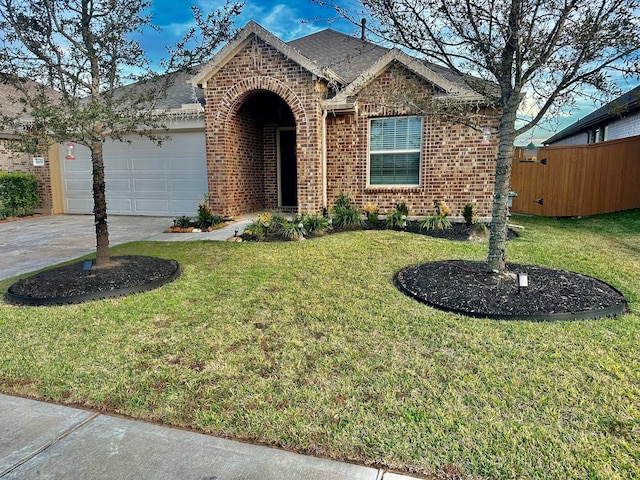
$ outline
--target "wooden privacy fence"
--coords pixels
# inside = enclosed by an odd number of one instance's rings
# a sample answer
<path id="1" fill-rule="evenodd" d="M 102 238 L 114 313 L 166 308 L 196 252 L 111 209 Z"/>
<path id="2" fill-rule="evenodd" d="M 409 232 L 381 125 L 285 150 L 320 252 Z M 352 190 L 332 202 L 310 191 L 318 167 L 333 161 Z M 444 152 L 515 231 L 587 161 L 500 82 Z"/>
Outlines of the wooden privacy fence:
<path id="1" fill-rule="evenodd" d="M 640 136 L 585 145 L 552 146 L 539 149 L 536 160 L 532 161 L 524 159 L 524 149 L 517 148 L 514 155 L 511 179 L 511 189 L 519 195 L 513 199 L 511 212 L 552 217 L 583 216 L 640 208 Z"/>

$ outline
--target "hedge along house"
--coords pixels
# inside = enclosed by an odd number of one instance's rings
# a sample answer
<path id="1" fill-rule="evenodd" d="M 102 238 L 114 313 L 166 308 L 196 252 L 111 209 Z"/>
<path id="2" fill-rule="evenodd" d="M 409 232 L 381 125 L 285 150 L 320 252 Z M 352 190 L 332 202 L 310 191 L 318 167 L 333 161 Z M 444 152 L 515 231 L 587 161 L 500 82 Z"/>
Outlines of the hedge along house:
<path id="1" fill-rule="evenodd" d="M 500 111 L 489 108 L 482 95 L 470 89 L 461 78 L 444 68 L 415 59 L 396 49 L 387 49 L 364 40 L 327 30 L 286 43 L 251 21 L 192 80 L 193 86 L 204 89 L 206 150 L 209 192 L 212 209 L 230 216 L 264 210 L 278 210 L 311 213 L 331 206 L 340 192 L 347 193 L 359 207 L 368 202 L 376 203 L 383 212 L 392 210 L 398 202 L 406 202 L 412 215 L 432 214 L 434 199 L 446 200 L 458 216 L 466 203 L 476 202 L 480 216 L 489 216 L 491 208 L 497 139 L 486 132 L 495 131 Z M 458 111 L 454 121 L 441 112 Z M 430 107 L 447 104 L 455 109 Z"/>
<path id="2" fill-rule="evenodd" d="M 57 170 L 51 168 L 51 158 L 57 156 L 57 145 L 33 154 L 24 153 L 17 150 L 17 137 L 13 131 L 0 129 L 0 172 L 18 172 L 32 174 L 38 179 L 38 192 L 40 199 L 40 204 L 35 210 L 46 214 L 54 212 L 61 207 L 55 204 L 53 192 L 59 185 L 59 179 Z M 24 112 L 24 106 L 21 101 L 22 93 L 12 86 L 4 82 L 0 76 L 0 115 L 8 118 L 23 117 L 28 125 L 29 116 L 28 112 Z M 24 85 L 33 90 L 43 87 L 34 82 L 27 81 Z M 55 92 L 49 90 L 50 94 L 55 96 Z"/>

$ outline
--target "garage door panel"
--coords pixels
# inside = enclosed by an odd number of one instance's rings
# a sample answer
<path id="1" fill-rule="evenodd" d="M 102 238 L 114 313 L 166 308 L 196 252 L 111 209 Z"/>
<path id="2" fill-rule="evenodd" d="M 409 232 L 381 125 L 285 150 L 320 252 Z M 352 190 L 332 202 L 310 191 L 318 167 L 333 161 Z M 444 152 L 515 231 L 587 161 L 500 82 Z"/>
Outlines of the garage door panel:
<path id="1" fill-rule="evenodd" d="M 128 179 L 109 179 L 105 181 L 106 188 L 110 193 L 123 192 L 127 192 L 127 193 L 131 192 L 131 181 Z"/>
<path id="2" fill-rule="evenodd" d="M 92 183 L 91 179 L 74 178 L 70 178 L 65 180 L 65 184 L 66 188 L 72 195 L 76 194 L 80 196 L 84 196 L 83 192 L 92 190 Z"/>
<path id="3" fill-rule="evenodd" d="M 93 200 L 89 201 L 85 198 L 67 198 L 65 202 L 65 207 L 66 207 L 65 211 L 74 212 L 81 212 L 86 213 L 84 212 L 92 213 L 93 207 Z"/>
<path id="4" fill-rule="evenodd" d="M 202 188 L 202 182 L 196 179 L 175 179 L 171 181 L 171 192 L 200 192 L 199 194 L 200 198 L 204 192 Z"/>
<path id="5" fill-rule="evenodd" d="M 165 142 L 159 147 L 147 139 L 136 136 L 129 137 L 131 143 L 112 141 L 105 142 L 104 151 L 107 204 L 108 213 L 176 216 L 185 214 L 194 216 L 198 205 L 207 189 L 207 176 L 204 132 L 173 133 L 173 140 Z M 62 160 L 63 194 L 65 198 L 65 213 L 92 213 L 93 206 L 91 172 L 92 167 L 88 148 L 75 146 L 76 160 Z M 61 146 L 59 158 L 64 159 L 67 149 Z"/>
<path id="6" fill-rule="evenodd" d="M 165 163 L 164 159 L 159 159 L 154 157 L 146 158 L 142 157 L 132 158 L 132 171 L 166 171 Z"/>
<path id="7" fill-rule="evenodd" d="M 132 211 L 133 207 L 132 200 L 129 198 L 114 198 L 112 197 L 107 199 L 107 212 L 117 214 L 126 214 Z"/>
<path id="8" fill-rule="evenodd" d="M 135 199 L 135 207 L 136 211 L 140 212 L 151 213 L 159 211 L 169 211 L 169 200 L 151 199 Z"/>
<path id="9" fill-rule="evenodd" d="M 192 204 L 192 199 L 186 200 L 178 200 L 174 199 L 171 203 L 172 203 L 172 210 L 177 211 L 190 212 L 186 214 L 193 216 L 194 214 L 194 210 Z"/>
<path id="10" fill-rule="evenodd" d="M 108 162 L 105 162 L 105 172 L 108 172 L 110 174 L 129 174 L 131 170 L 129 160 L 126 158 L 110 158 Z M 114 155 L 114 152 L 110 152 L 111 155 Z"/>
<path id="11" fill-rule="evenodd" d="M 159 194 L 166 194 L 168 191 L 168 184 L 167 180 L 163 179 L 134 179 L 134 188 L 136 192 L 155 192 Z"/>

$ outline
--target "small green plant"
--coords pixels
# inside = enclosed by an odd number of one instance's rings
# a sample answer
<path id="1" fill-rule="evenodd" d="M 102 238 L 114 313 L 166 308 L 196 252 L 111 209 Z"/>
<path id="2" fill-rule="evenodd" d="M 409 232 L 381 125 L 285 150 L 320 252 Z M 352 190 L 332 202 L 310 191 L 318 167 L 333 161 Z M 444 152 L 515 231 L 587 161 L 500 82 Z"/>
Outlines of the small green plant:
<path id="1" fill-rule="evenodd" d="M 203 229 L 207 229 L 211 227 L 214 227 L 222 223 L 225 219 L 220 215 L 214 214 L 208 204 L 204 202 L 200 202 L 198 208 L 197 216 L 195 221 L 196 227 Z"/>
<path id="2" fill-rule="evenodd" d="M 332 209 L 332 222 L 333 226 L 341 228 L 346 228 L 354 226 L 361 226 L 362 220 L 359 212 L 351 203 L 351 199 L 345 194 L 341 192 L 336 200 Z"/>
<path id="3" fill-rule="evenodd" d="M 477 222 L 478 218 L 477 212 L 476 205 L 471 203 L 466 203 L 463 209 L 463 217 L 467 226 L 471 226 Z"/>
<path id="4" fill-rule="evenodd" d="M 426 217 L 422 222 L 420 226 L 421 229 L 432 230 L 442 230 L 451 228 L 451 224 L 447 217 L 450 212 L 450 209 L 444 201 L 440 200 L 434 200 L 435 215 Z"/>
<path id="5" fill-rule="evenodd" d="M 295 216 L 291 221 L 278 215 L 276 223 L 276 234 L 288 240 L 300 240 L 307 234 L 304 224 L 302 216 Z"/>
<path id="6" fill-rule="evenodd" d="M 255 237 L 258 239 L 261 239 L 265 237 L 273 227 L 274 221 L 274 217 L 270 212 L 265 212 L 258 215 L 256 219 L 246 227 L 245 232 L 247 235 Z"/>
<path id="7" fill-rule="evenodd" d="M 192 226 L 192 219 L 188 216 L 182 215 L 184 216 L 177 217 L 173 222 L 175 227 L 184 229 L 188 228 Z"/>
<path id="8" fill-rule="evenodd" d="M 408 215 L 409 211 L 407 205 L 403 202 L 396 204 L 395 210 L 388 215 L 386 220 L 387 228 L 396 229 L 402 229 L 406 227 Z"/>
<path id="9" fill-rule="evenodd" d="M 374 226 L 378 223 L 379 217 L 379 209 L 378 205 L 371 202 L 368 202 L 363 208 L 367 218 L 367 224 L 370 226 Z"/>
<path id="10" fill-rule="evenodd" d="M 316 214 L 312 215 L 303 216 L 302 220 L 305 230 L 309 233 L 319 233 L 323 232 L 327 230 L 329 225 L 328 222 L 328 218 L 321 215 Z"/>

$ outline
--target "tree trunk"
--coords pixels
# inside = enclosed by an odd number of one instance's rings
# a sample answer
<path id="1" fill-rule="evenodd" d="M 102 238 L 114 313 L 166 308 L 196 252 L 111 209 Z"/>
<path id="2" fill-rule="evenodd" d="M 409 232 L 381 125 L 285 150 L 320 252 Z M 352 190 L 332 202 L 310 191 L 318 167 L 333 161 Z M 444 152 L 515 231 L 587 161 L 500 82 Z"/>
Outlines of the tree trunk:
<path id="1" fill-rule="evenodd" d="M 503 113 L 499 127 L 499 141 L 494 184 L 494 192 L 487 264 L 487 271 L 501 274 L 505 271 L 506 255 L 506 247 L 508 227 L 508 195 L 510 188 L 511 169 L 514 151 L 516 113 L 518 106 L 515 102 L 508 102 L 503 107 Z"/>
<path id="2" fill-rule="evenodd" d="M 107 220 L 107 213 L 105 180 L 103 154 L 103 146 L 102 141 L 98 140 L 91 143 L 91 154 L 93 170 L 93 182 L 94 216 L 97 246 L 96 265 L 104 265 L 110 261 L 109 238 Z"/>

